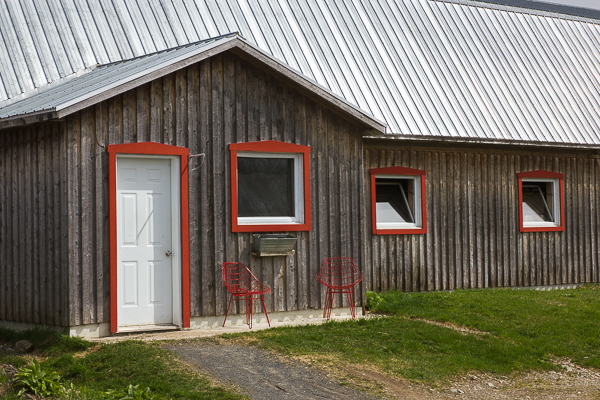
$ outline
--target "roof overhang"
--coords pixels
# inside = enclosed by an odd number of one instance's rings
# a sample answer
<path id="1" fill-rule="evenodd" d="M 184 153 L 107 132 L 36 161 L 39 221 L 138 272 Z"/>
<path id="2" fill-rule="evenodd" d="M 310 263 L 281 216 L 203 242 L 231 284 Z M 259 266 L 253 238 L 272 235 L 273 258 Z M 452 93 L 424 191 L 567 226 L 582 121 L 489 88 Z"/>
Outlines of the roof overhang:
<path id="1" fill-rule="evenodd" d="M 8 116 L 0 119 L 0 129 L 4 129 L 63 118 L 69 115 L 184 68 L 227 51 L 231 51 L 255 65 L 259 65 L 266 68 L 275 75 L 318 102 L 323 103 L 346 117 L 365 126 L 367 130 L 385 133 L 386 129 L 386 124 L 322 86 L 311 80 L 247 41 L 237 34 L 231 34 L 216 39 L 211 43 L 201 47 L 196 51 L 154 66 L 140 73 L 135 74 L 108 84 L 99 89 L 89 92 L 70 100 L 50 107 Z M 44 95 L 44 91 L 13 104 L 22 104 L 28 100 Z M 69 82 L 70 84 L 76 79 L 86 79 L 87 73 Z M 131 60 L 126 60 L 115 64 L 126 63 Z M 112 64 L 100 67 L 109 68 Z"/>
<path id="2" fill-rule="evenodd" d="M 382 143 L 398 145 L 425 145 L 430 146 L 435 145 L 453 147 L 476 146 L 505 146 L 514 148 L 533 149 L 559 149 L 588 150 L 593 151 L 600 150 L 600 144 L 580 144 L 574 143 L 552 142 L 518 140 L 506 139 L 484 138 L 474 138 L 454 137 L 423 135 L 385 134 L 379 134 L 376 132 L 368 132 L 362 136 L 367 143 Z"/>

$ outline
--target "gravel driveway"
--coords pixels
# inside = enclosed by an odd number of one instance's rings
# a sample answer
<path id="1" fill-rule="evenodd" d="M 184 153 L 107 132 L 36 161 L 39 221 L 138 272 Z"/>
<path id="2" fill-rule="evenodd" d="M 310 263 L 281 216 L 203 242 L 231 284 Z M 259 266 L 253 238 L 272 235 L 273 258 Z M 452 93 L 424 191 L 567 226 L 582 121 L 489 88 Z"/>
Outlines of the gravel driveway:
<path id="1" fill-rule="evenodd" d="M 233 345 L 219 345 L 203 342 L 168 344 L 161 347 L 165 349 L 175 352 L 181 360 L 196 367 L 200 371 L 222 382 L 231 383 L 239 387 L 241 392 L 255 399 L 275 400 L 282 399 L 367 399 L 373 398 L 363 393 L 341 385 L 324 374 L 295 362 L 283 363 L 272 355 L 259 349 L 247 346 Z"/>

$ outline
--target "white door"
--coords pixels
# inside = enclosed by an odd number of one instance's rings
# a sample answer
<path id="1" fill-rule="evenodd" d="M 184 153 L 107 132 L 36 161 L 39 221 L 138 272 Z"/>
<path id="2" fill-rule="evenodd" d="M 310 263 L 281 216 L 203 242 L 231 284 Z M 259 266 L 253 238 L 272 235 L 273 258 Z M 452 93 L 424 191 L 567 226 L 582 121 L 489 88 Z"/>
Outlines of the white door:
<path id="1" fill-rule="evenodd" d="M 173 324 L 173 296 L 172 251 L 171 160 L 156 158 L 132 158 L 118 157 L 117 162 L 117 233 L 118 253 L 117 257 L 118 315 L 118 327 Z"/>

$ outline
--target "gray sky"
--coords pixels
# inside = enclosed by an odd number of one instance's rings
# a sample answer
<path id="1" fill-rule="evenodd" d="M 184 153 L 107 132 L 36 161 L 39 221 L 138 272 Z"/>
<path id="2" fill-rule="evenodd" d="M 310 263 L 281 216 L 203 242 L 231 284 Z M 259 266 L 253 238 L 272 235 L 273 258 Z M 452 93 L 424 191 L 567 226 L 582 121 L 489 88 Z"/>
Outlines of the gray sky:
<path id="1" fill-rule="evenodd" d="M 574 6 L 583 7 L 593 9 L 600 10 L 600 0 L 536 0 L 541 2 L 560 4 Z"/>

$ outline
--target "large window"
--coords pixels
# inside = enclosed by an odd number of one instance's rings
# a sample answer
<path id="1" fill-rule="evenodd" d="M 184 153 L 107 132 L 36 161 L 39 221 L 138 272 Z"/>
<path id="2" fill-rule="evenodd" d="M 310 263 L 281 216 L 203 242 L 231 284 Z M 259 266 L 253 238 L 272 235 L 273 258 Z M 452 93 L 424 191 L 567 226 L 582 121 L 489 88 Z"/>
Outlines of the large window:
<path id="1" fill-rule="evenodd" d="M 425 171 L 401 167 L 388 167 L 384 168 L 371 169 L 372 212 L 373 234 L 415 234 L 426 233 L 425 183 Z"/>
<path id="2" fill-rule="evenodd" d="M 563 174 L 546 171 L 532 171 L 517 174 L 519 186 L 520 228 L 520 232 L 560 231 L 564 230 L 563 183 Z"/>
<path id="3" fill-rule="evenodd" d="M 309 161 L 310 147 L 273 141 L 263 141 L 260 142 L 230 144 L 231 160 L 232 228 L 233 232 L 273 232 L 310 230 L 310 210 Z"/>

